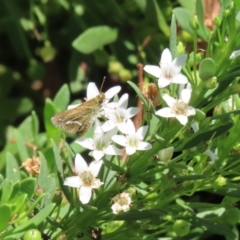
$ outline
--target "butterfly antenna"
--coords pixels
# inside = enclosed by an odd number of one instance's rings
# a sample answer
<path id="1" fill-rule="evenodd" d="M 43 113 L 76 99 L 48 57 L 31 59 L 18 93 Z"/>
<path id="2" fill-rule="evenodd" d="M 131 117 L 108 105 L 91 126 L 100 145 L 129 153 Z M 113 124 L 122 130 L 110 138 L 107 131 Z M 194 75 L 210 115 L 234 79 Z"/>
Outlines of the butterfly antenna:
<path id="1" fill-rule="evenodd" d="M 100 92 L 102 92 L 102 88 L 105 82 L 106 78 L 106 76 L 104 76 L 103 79 L 100 89 Z"/>

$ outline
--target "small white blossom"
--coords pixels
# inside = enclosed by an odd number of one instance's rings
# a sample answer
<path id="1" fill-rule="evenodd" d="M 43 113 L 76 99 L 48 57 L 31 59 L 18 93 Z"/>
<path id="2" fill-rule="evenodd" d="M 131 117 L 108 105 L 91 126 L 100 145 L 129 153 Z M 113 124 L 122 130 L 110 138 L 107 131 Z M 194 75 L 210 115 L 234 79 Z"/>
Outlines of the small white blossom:
<path id="1" fill-rule="evenodd" d="M 124 211 L 125 212 L 129 211 L 130 207 L 130 205 L 132 201 L 128 193 L 123 192 L 123 193 L 117 195 L 113 198 L 112 199 L 112 200 L 114 203 L 111 208 L 114 214 L 118 214 L 120 211 Z"/>
<path id="2" fill-rule="evenodd" d="M 80 154 L 76 154 L 75 161 L 75 170 L 77 174 L 77 176 L 67 177 L 64 181 L 64 185 L 80 189 L 79 190 L 79 199 L 83 204 L 87 204 L 89 201 L 91 197 L 92 193 L 92 189 L 96 189 L 100 187 L 103 183 L 98 179 L 95 177 L 97 176 L 102 165 L 102 161 L 95 161 L 91 162 L 89 166 L 87 164 Z"/>
<path id="3" fill-rule="evenodd" d="M 112 142 L 111 137 L 115 135 L 116 134 L 118 130 L 116 128 L 111 130 L 106 133 L 102 132 L 101 126 L 97 125 L 94 132 L 94 137 L 92 138 L 83 138 L 76 140 L 76 144 L 77 143 L 85 148 L 92 150 L 92 153 L 95 160 L 98 161 L 103 158 L 104 155 L 122 155 L 122 151 L 113 145 L 111 145 Z"/>
<path id="4" fill-rule="evenodd" d="M 118 144 L 122 146 L 126 147 L 126 153 L 127 155 L 131 155 L 135 153 L 137 149 L 138 150 L 142 150 L 143 151 L 148 150 L 152 148 L 152 145 L 149 143 L 142 141 L 147 132 L 148 128 L 148 126 L 146 126 L 140 127 L 136 132 L 133 122 L 129 119 L 127 122 L 125 127 L 120 130 L 127 136 L 120 135 L 116 135 L 112 137 L 112 140 Z"/>
<path id="5" fill-rule="evenodd" d="M 95 83 L 90 81 L 87 87 L 87 96 L 85 100 L 87 101 L 91 99 L 96 97 L 96 96 L 100 94 L 100 93 Z M 121 87 L 119 86 L 115 86 L 106 91 L 105 94 L 106 99 L 104 100 L 104 104 L 107 104 L 110 100 L 112 98 L 121 90 Z M 75 104 L 74 105 L 70 105 L 69 104 L 68 109 L 70 109 L 74 108 L 81 104 Z"/>
<path id="6" fill-rule="evenodd" d="M 137 107 L 133 107 L 127 108 L 128 102 L 128 98 L 129 98 L 128 94 L 124 94 L 119 100 L 118 102 L 112 102 L 107 104 L 104 109 L 105 114 L 104 115 L 109 119 L 103 124 L 102 128 L 104 131 L 108 131 L 116 127 L 120 130 L 121 129 L 123 125 L 125 125 L 127 120 L 131 118 L 135 115 L 140 111 L 140 108 Z"/>
<path id="7" fill-rule="evenodd" d="M 162 98 L 164 99 L 169 107 L 161 108 L 163 109 L 158 110 L 155 114 L 166 118 L 170 118 L 174 117 L 178 119 L 178 120 L 182 125 L 186 125 L 186 124 L 188 121 L 188 116 L 194 115 L 196 114 L 196 110 L 193 107 L 189 106 L 188 105 L 189 102 L 191 97 L 191 90 L 189 89 L 184 89 L 181 91 L 180 98 L 181 99 L 175 99 L 167 94 L 163 94 Z"/>
<path id="8" fill-rule="evenodd" d="M 158 79 L 158 84 L 159 88 L 163 88 L 167 86 L 171 83 L 182 84 L 186 84 L 188 81 L 187 77 L 180 73 L 182 67 L 185 63 L 187 58 L 187 54 L 183 54 L 172 60 L 172 56 L 170 51 L 167 47 L 162 53 L 160 63 L 160 67 L 158 66 L 152 65 L 148 65 L 144 66 L 144 70 Z"/>
<path id="9" fill-rule="evenodd" d="M 233 51 L 230 56 L 230 59 L 233 59 L 239 56 L 240 54 L 240 50 L 235 50 L 237 51 Z"/>

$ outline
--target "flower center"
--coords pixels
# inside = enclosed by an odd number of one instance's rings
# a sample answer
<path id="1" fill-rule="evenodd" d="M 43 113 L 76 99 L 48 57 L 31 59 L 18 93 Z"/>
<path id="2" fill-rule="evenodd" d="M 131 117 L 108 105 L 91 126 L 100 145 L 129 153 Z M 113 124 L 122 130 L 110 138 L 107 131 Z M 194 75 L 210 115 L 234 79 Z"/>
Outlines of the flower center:
<path id="1" fill-rule="evenodd" d="M 118 109 L 116 112 L 116 118 L 118 123 L 121 123 L 125 121 L 125 115 L 123 110 L 122 109 Z"/>
<path id="2" fill-rule="evenodd" d="M 128 136 L 127 140 L 127 144 L 131 147 L 136 147 L 139 143 L 139 139 L 134 136 Z"/>
<path id="3" fill-rule="evenodd" d="M 92 174 L 92 173 L 88 171 L 85 171 L 81 173 L 80 172 L 79 176 L 83 183 L 83 186 L 88 187 L 92 186 L 94 184 L 95 178 Z"/>
<path id="4" fill-rule="evenodd" d="M 179 100 L 174 104 L 173 109 L 174 113 L 178 115 L 186 115 L 187 111 L 187 107 L 188 105 L 182 101 L 179 101 Z"/>

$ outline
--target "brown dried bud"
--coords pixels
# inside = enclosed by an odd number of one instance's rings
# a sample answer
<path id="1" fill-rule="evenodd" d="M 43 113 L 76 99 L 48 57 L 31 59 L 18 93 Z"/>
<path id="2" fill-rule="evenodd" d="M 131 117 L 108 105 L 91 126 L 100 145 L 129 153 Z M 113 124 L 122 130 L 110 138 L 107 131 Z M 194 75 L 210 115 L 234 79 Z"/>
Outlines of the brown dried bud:
<path id="1" fill-rule="evenodd" d="M 22 163 L 22 167 L 24 167 L 26 171 L 34 176 L 40 173 L 40 162 L 39 157 L 31 157 L 33 158 L 29 158 L 24 162 Z"/>
<path id="2" fill-rule="evenodd" d="M 153 83 L 152 83 L 145 85 L 142 92 L 145 97 L 147 98 L 154 108 L 157 106 L 159 106 L 161 104 L 159 95 L 158 91 L 158 87 Z"/>

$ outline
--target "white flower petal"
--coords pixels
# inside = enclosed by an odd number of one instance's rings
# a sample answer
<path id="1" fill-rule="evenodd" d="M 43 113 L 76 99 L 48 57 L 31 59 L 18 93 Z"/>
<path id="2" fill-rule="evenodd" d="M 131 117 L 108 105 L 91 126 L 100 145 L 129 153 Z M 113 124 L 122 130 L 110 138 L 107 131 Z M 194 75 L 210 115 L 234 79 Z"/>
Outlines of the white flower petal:
<path id="1" fill-rule="evenodd" d="M 196 115 L 196 109 L 190 106 L 188 106 L 187 109 L 187 116 Z"/>
<path id="2" fill-rule="evenodd" d="M 80 178 L 77 176 L 71 176 L 73 177 L 68 177 L 65 179 L 63 184 L 67 186 L 74 187 L 74 188 L 78 188 L 80 187 L 82 183 Z"/>
<path id="3" fill-rule="evenodd" d="M 163 108 L 155 112 L 155 114 L 160 116 L 163 117 L 168 118 L 175 117 L 175 116 L 174 112 L 173 114 L 171 108 L 165 107 L 167 108 Z"/>
<path id="4" fill-rule="evenodd" d="M 186 125 L 188 121 L 188 117 L 184 115 L 177 115 L 175 116 L 182 125 Z"/>
<path id="5" fill-rule="evenodd" d="M 105 132 L 109 131 L 117 126 L 118 125 L 111 120 L 107 120 L 102 126 L 102 130 Z"/>
<path id="6" fill-rule="evenodd" d="M 143 70 L 150 74 L 157 78 L 158 78 L 160 77 L 162 73 L 160 68 L 159 66 L 151 65 L 146 65 L 146 67 L 145 65 L 143 69 L 145 69 Z"/>
<path id="7" fill-rule="evenodd" d="M 104 154 L 104 152 L 99 150 L 94 150 L 92 153 L 95 160 L 96 161 L 98 161 L 103 158 Z"/>
<path id="8" fill-rule="evenodd" d="M 128 127 L 126 122 L 122 122 L 122 123 L 117 124 L 117 127 L 119 131 L 125 134 L 128 134 Z"/>
<path id="9" fill-rule="evenodd" d="M 128 155 L 132 155 L 136 152 L 136 148 L 130 147 L 131 146 L 126 146 L 126 154 Z"/>
<path id="10" fill-rule="evenodd" d="M 141 140 L 144 139 L 145 136 L 148 130 L 148 126 L 143 126 L 139 128 L 136 133 L 137 137 Z"/>
<path id="11" fill-rule="evenodd" d="M 87 204 L 90 200 L 92 193 L 92 189 L 88 187 L 82 186 L 79 191 L 79 199 L 83 204 Z"/>
<path id="12" fill-rule="evenodd" d="M 77 153 L 75 159 L 75 170 L 79 173 L 81 173 L 85 171 L 88 171 L 88 166 L 86 162 L 81 155 Z"/>
<path id="13" fill-rule="evenodd" d="M 199 127 L 197 123 L 195 122 L 196 123 L 192 123 L 191 126 L 195 134 L 199 129 Z"/>
<path id="14" fill-rule="evenodd" d="M 230 56 L 230 59 L 233 59 L 239 56 L 240 54 L 240 50 L 235 50 L 237 51 L 233 51 Z"/>
<path id="15" fill-rule="evenodd" d="M 152 145 L 150 143 L 144 142 L 140 142 L 137 147 L 137 150 L 148 150 L 152 148 Z"/>
<path id="16" fill-rule="evenodd" d="M 131 107 L 127 109 L 125 113 L 126 119 L 132 118 L 134 116 L 140 111 L 140 108 L 138 107 Z"/>
<path id="17" fill-rule="evenodd" d="M 184 103 L 188 104 L 190 102 L 191 94 L 192 91 L 188 89 L 184 89 L 181 91 L 180 98 Z"/>
<path id="18" fill-rule="evenodd" d="M 87 149 L 93 150 L 94 148 L 94 142 L 92 138 L 81 138 L 83 139 L 79 139 L 75 141 L 76 143 Z"/>
<path id="19" fill-rule="evenodd" d="M 113 141 L 122 146 L 126 146 L 127 145 L 126 142 L 126 137 L 122 135 L 114 135 L 112 138 Z"/>
<path id="20" fill-rule="evenodd" d="M 120 86 L 116 86 L 114 87 L 113 87 L 106 91 L 105 94 L 106 99 L 109 100 L 114 97 L 114 96 L 120 92 L 121 88 Z"/>
<path id="21" fill-rule="evenodd" d="M 167 48 L 163 50 L 160 61 L 160 67 L 162 63 L 167 64 L 171 64 L 172 62 L 172 55 L 169 49 Z"/>
<path id="22" fill-rule="evenodd" d="M 180 84 L 184 84 L 188 83 L 188 80 L 186 76 L 180 73 L 178 74 L 177 75 L 173 77 L 172 82 L 173 83 Z"/>
<path id="23" fill-rule="evenodd" d="M 128 130 L 127 134 L 132 135 L 130 134 L 135 134 L 136 130 L 135 132 L 135 127 L 132 121 L 133 120 L 128 119 L 127 122 L 127 129 L 128 127 L 127 131 Z"/>
<path id="24" fill-rule="evenodd" d="M 158 81 L 158 87 L 160 88 L 164 88 L 170 84 L 172 82 L 168 79 L 164 78 L 159 78 Z"/>
<path id="25" fill-rule="evenodd" d="M 99 172 L 103 162 L 102 160 L 98 161 L 95 161 L 91 162 L 89 166 L 89 170 L 93 175 L 95 177 L 97 176 Z"/>
<path id="26" fill-rule="evenodd" d="M 176 102 L 176 99 L 175 99 L 169 95 L 167 94 L 163 94 L 162 97 L 169 107 L 172 108 Z"/>
<path id="27" fill-rule="evenodd" d="M 87 100 L 89 100 L 97 96 L 98 94 L 99 96 L 99 91 L 95 83 L 93 82 L 89 82 L 88 86 L 87 87 Z"/>
<path id="28" fill-rule="evenodd" d="M 219 158 L 216 154 L 211 151 L 211 150 L 208 149 L 203 153 L 210 157 L 212 161 L 215 161 L 219 159 Z"/>
<path id="29" fill-rule="evenodd" d="M 187 54 L 183 54 L 179 56 L 173 60 L 173 65 L 174 65 L 181 68 L 185 65 L 187 58 Z"/>
<path id="30" fill-rule="evenodd" d="M 119 108 L 123 108 L 126 109 L 128 104 L 129 95 L 127 94 L 123 94 L 125 95 L 122 95 L 118 102 L 118 106 Z"/>
<path id="31" fill-rule="evenodd" d="M 117 148 L 117 147 L 113 145 L 109 145 L 105 150 L 106 151 L 104 151 L 106 155 L 123 155 L 123 154 L 122 150 Z"/>

